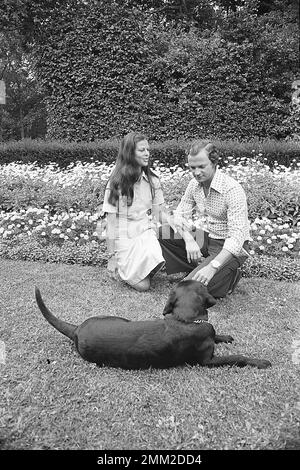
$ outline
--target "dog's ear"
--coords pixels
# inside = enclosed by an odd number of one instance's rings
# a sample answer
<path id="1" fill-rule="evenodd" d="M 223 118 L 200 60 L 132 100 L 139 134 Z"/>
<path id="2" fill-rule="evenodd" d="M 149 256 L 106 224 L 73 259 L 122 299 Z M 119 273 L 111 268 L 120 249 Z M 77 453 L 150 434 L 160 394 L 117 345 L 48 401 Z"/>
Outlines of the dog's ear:
<path id="1" fill-rule="evenodd" d="M 173 311 L 174 306 L 176 298 L 176 290 L 174 289 L 172 289 L 169 294 L 169 297 L 163 311 L 163 315 L 166 315 L 172 313 Z"/>
<path id="2" fill-rule="evenodd" d="M 207 293 L 206 296 L 206 306 L 207 308 L 211 307 L 216 304 L 216 299 L 209 293 Z"/>

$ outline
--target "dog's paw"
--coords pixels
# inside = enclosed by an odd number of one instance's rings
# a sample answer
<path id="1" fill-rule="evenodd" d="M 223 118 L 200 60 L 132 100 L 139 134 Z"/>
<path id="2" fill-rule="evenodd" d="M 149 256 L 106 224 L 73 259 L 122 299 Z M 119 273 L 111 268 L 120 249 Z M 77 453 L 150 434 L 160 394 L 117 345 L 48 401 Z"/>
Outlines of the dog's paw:
<path id="1" fill-rule="evenodd" d="M 235 340 L 234 339 L 232 336 L 228 335 L 215 335 L 215 343 L 231 343 Z"/>
<path id="2" fill-rule="evenodd" d="M 252 365 L 253 365 L 260 369 L 265 369 L 272 366 L 271 362 L 267 360 L 263 359 L 254 359 Z"/>
<path id="3" fill-rule="evenodd" d="M 225 335 L 225 339 L 224 342 L 229 343 L 231 343 L 235 340 L 234 339 L 233 337 L 229 335 Z"/>

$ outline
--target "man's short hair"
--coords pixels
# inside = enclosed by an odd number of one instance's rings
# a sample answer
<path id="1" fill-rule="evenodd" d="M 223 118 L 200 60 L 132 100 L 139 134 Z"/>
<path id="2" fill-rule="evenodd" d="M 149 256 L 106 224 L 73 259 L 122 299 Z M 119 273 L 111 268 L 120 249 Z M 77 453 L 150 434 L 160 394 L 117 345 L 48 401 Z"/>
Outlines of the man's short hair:
<path id="1" fill-rule="evenodd" d="M 219 162 L 220 158 L 219 152 L 217 148 L 212 142 L 208 141 L 202 141 L 198 140 L 194 142 L 193 142 L 189 151 L 188 156 L 196 156 L 200 151 L 204 149 L 206 151 L 211 162 L 216 165 Z"/>

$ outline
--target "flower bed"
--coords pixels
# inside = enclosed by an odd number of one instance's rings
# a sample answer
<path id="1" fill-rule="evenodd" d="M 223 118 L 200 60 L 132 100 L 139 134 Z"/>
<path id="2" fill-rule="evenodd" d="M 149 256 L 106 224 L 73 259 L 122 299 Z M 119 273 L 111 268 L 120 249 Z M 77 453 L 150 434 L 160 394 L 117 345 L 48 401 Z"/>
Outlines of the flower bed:
<path id="1" fill-rule="evenodd" d="M 97 263 L 105 257 L 105 248 L 95 232 L 97 221 L 96 210 L 102 202 L 106 183 L 113 166 L 100 163 L 78 163 L 61 170 L 55 163 L 40 168 L 37 164 L 23 164 L 13 163 L 0 166 L 0 255 L 8 257 L 28 259 L 31 255 L 35 259 L 75 262 Z M 244 186 L 248 199 L 252 239 L 251 244 L 251 253 L 253 257 L 247 266 L 258 266 L 253 261 L 260 255 L 282 259 L 282 264 L 299 257 L 300 243 L 300 168 L 297 162 L 290 169 L 277 164 L 271 169 L 257 158 L 250 160 L 229 158 L 225 163 L 224 171 L 231 175 Z M 168 209 L 175 208 L 191 177 L 189 171 L 178 166 L 165 168 L 156 161 L 154 166 L 161 179 Z M 292 263 L 291 278 L 298 277 L 296 263 Z M 30 252 L 25 248 L 32 244 Z M 82 254 L 77 256 L 76 251 Z"/>

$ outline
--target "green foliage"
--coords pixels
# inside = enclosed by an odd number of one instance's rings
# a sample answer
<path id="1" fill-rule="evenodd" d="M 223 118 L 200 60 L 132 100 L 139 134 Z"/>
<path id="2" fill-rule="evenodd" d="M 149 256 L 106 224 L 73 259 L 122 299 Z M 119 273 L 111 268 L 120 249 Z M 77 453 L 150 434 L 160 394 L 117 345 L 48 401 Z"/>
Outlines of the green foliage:
<path id="1" fill-rule="evenodd" d="M 286 181 L 282 178 L 276 179 L 269 174 L 261 174 L 243 182 L 243 186 L 246 192 L 249 208 L 249 216 L 252 221 L 257 217 L 266 217 L 269 219 L 274 220 L 281 219 L 283 223 L 287 223 L 291 226 L 296 225 L 300 220 L 300 203 L 299 182 L 294 183 Z"/>
<path id="2" fill-rule="evenodd" d="M 8 259 L 59 263 L 102 266 L 107 264 L 107 253 L 105 244 L 97 244 L 87 243 L 83 245 L 79 245 L 75 242 L 69 241 L 59 245 L 55 243 L 44 244 L 39 240 L 25 235 L 22 239 L 9 240 L 0 242 L 0 257 Z M 299 261 L 281 257 L 280 259 L 273 257 L 261 255 L 256 255 L 250 257 L 242 267 L 242 273 L 244 277 L 259 277 L 281 281 L 300 282 L 300 268 Z"/>
<path id="3" fill-rule="evenodd" d="M 168 139 L 206 137 L 217 139 L 244 139 L 274 137 L 285 138 L 293 132 L 293 124 L 290 120 L 291 85 L 298 72 L 297 20 L 292 2 L 285 2 L 290 8 L 280 8 L 275 1 L 267 10 L 261 2 L 245 1 L 236 9 L 237 2 L 220 1 L 221 10 L 212 10 L 212 3 L 205 0 L 182 2 L 167 1 L 163 2 L 150 1 L 137 2 L 133 0 L 93 1 L 59 0 L 35 1 L 20 0 L 14 11 L 12 0 L 5 0 L 0 24 L 7 28 L 11 19 L 33 54 L 36 73 L 48 99 L 48 134 L 49 138 L 82 141 L 120 137 L 137 126 L 155 140 Z"/>
<path id="4" fill-rule="evenodd" d="M 4 141 L 29 137 L 44 136 L 46 123 L 45 108 L 42 95 L 38 89 L 38 85 L 31 68 L 28 59 L 20 46 L 16 33 L 2 32 L 0 35 L 0 79 L 4 80 L 6 87 L 6 104 L 0 106 L 0 141 Z"/>
<path id="5" fill-rule="evenodd" d="M 300 282 L 300 267 L 299 260 L 292 260 L 288 258 L 281 258 L 279 259 L 273 256 L 256 255 L 249 258 L 242 267 L 242 272 L 244 277 L 258 277 L 276 280 L 279 281 L 283 281 Z"/>
<path id="6" fill-rule="evenodd" d="M 63 168 L 78 161 L 84 162 L 93 161 L 98 161 L 110 164 L 115 162 L 120 141 L 118 139 L 100 140 L 93 142 L 81 142 L 77 143 L 64 141 L 40 141 L 28 139 L 22 141 L 5 143 L 0 144 L 0 164 L 15 162 L 29 163 L 36 162 L 41 166 L 53 162 Z M 260 159 L 272 167 L 276 163 L 290 167 L 300 160 L 300 143 L 292 140 L 278 141 L 269 139 L 263 140 L 252 140 L 243 142 L 235 140 L 222 141 L 211 139 L 219 148 L 224 161 L 231 157 L 238 160 L 242 158 L 248 159 L 260 154 Z M 178 165 L 184 167 L 186 160 L 186 155 L 192 140 L 168 140 L 161 142 L 152 140 L 151 135 L 145 134 L 149 136 L 151 147 L 151 159 L 167 167 Z"/>
<path id="7" fill-rule="evenodd" d="M 201 137 L 249 139 L 254 136 L 283 138 L 289 134 L 289 127 L 282 122 L 289 114 L 288 106 L 291 98 L 290 90 L 292 79 L 297 70 L 296 47 L 295 39 L 288 35 L 286 28 L 279 35 L 280 21 L 276 32 L 269 31 L 268 24 L 264 24 L 253 15 L 245 14 L 243 18 L 233 17 L 232 22 L 236 21 L 244 36 L 238 40 L 233 33 L 234 25 L 230 25 L 231 36 L 222 31 L 208 37 L 202 37 L 197 30 L 175 36 L 167 32 L 159 36 L 167 51 L 153 63 L 153 75 L 157 76 L 164 83 L 169 99 L 176 107 L 173 127 L 169 122 L 169 128 L 176 128 L 177 135 L 187 138 Z M 296 24 L 290 26 L 296 38 Z M 161 123 L 162 132 L 166 131 Z M 279 84 L 278 76 L 282 77 Z M 264 37 L 268 34 L 268 40 Z"/>
<path id="8" fill-rule="evenodd" d="M 43 245 L 52 244 L 62 245 L 67 241 L 75 242 L 80 245 L 92 242 L 98 244 L 98 235 L 96 227 L 106 184 L 113 166 L 95 162 L 71 166 L 61 171 L 55 164 L 41 168 L 35 165 L 20 165 L 14 164 L 2 167 L 0 173 L 0 238 L 14 243 L 25 234 L 39 240 Z M 299 169 L 289 169 L 275 164 L 273 171 L 266 165 L 253 158 L 248 161 L 243 158 L 239 160 L 229 156 L 224 171 L 239 181 L 244 187 L 247 195 L 252 238 L 251 247 L 252 254 L 259 253 L 271 254 L 277 257 L 295 258 L 299 256 L 300 242 L 299 226 L 300 218 Z M 161 178 L 167 209 L 170 211 L 176 208 L 191 177 L 190 172 L 176 165 L 168 168 L 158 164 L 156 168 Z M 192 218 L 199 219 L 196 212 Z"/>
<path id="9" fill-rule="evenodd" d="M 0 144 L 0 162 L 1 164 L 19 161 L 23 163 L 37 162 L 40 165 L 50 164 L 50 162 L 57 163 L 62 169 L 77 161 L 91 161 L 96 160 L 110 163 L 116 160 L 119 142 L 115 140 L 93 142 L 87 143 L 83 142 L 79 143 L 58 141 L 40 141 L 28 139 L 22 141 Z"/>
<path id="10" fill-rule="evenodd" d="M 62 246 L 55 243 L 49 243 L 46 245 L 39 240 L 25 235 L 22 239 L 17 239 L 6 241 L 1 240 L 0 245 L 0 257 L 17 260 L 20 259 L 30 261 L 37 261 L 57 263 L 88 265 L 103 265 L 107 263 L 107 254 L 104 244 L 98 244 L 96 245 L 89 243 L 83 245 L 70 241 L 64 242 Z"/>

